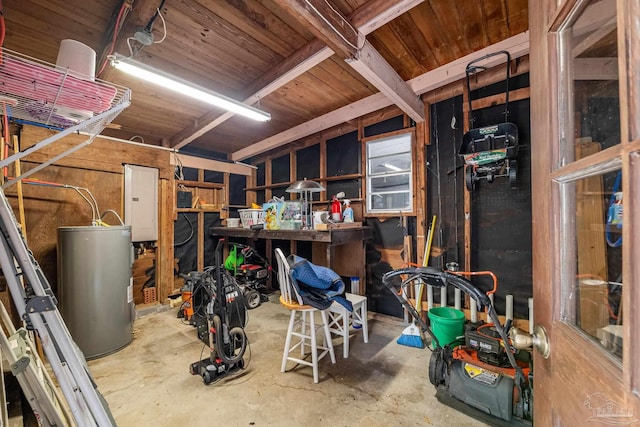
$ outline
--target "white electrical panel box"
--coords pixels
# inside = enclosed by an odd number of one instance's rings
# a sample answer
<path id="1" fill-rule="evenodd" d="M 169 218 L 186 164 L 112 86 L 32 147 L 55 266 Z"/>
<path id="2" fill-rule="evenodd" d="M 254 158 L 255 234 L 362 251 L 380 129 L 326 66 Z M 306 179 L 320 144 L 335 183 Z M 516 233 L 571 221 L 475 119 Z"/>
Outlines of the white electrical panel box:
<path id="1" fill-rule="evenodd" d="M 158 169 L 131 165 L 125 165 L 124 170 L 124 202 L 125 224 L 131 226 L 132 242 L 148 241 L 155 241 L 158 237 L 158 184 L 159 174 Z"/>

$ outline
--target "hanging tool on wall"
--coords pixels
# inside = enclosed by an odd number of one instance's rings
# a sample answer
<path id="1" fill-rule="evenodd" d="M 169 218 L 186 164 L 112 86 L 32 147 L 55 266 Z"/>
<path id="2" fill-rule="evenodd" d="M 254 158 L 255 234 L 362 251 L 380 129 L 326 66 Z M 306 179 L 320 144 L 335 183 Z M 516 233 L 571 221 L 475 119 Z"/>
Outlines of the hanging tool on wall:
<path id="1" fill-rule="evenodd" d="M 467 92 L 471 94 L 470 77 L 488 68 L 477 64 L 495 55 L 506 55 L 506 63 L 505 118 L 505 122 L 480 128 L 474 128 L 475 117 L 473 113 L 471 95 L 468 99 L 470 130 L 464 134 L 459 153 L 466 165 L 465 172 L 466 189 L 472 192 L 476 186 L 476 182 L 485 178 L 490 184 L 497 177 L 508 177 L 512 188 L 517 188 L 518 127 L 513 123 L 508 122 L 509 114 L 509 90 L 511 57 L 508 51 L 498 51 L 469 62 L 466 67 L 466 78 Z"/>

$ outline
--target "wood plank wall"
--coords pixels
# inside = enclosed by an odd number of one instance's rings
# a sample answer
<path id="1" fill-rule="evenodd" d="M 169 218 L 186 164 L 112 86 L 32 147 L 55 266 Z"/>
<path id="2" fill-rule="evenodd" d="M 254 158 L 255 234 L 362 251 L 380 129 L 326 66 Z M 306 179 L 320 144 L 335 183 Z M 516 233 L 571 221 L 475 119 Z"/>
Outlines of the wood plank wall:
<path id="1" fill-rule="evenodd" d="M 39 180 L 88 188 L 96 199 L 101 213 L 111 208 L 124 218 L 123 199 L 123 164 L 129 164 L 157 168 L 159 172 L 159 241 L 154 249 L 156 261 L 156 286 L 159 300 L 163 301 L 173 282 L 173 219 L 171 215 L 173 203 L 173 185 L 169 184 L 173 177 L 173 169 L 169 161 L 170 151 L 100 138 L 96 138 L 91 144 L 34 174 L 31 178 Z M 58 227 L 91 225 L 91 209 L 78 193 L 71 189 L 47 187 L 32 185 L 23 185 L 27 238 L 28 244 L 55 292 L 57 286 L 56 247 Z M 27 171 L 71 147 L 86 140 L 86 135 L 71 135 L 22 159 L 22 171 Z M 32 126 L 24 126 L 20 132 L 20 145 L 23 150 L 52 135 L 54 131 Z M 12 206 L 17 209 L 16 186 L 12 185 L 4 190 Z M 105 222 L 116 225 L 119 221 L 113 216 L 105 216 Z"/>

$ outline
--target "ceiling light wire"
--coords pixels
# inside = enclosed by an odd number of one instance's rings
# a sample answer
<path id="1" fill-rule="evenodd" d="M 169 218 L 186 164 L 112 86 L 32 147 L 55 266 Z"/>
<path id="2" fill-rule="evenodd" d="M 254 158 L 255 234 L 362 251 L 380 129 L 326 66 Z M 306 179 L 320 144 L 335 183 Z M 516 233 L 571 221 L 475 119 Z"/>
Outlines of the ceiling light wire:
<path id="1" fill-rule="evenodd" d="M 167 34 L 167 30 L 165 18 L 163 16 L 159 8 L 158 7 L 157 12 L 162 22 L 163 26 L 163 37 L 159 40 L 154 42 L 154 44 L 158 44 L 163 42 L 166 38 Z"/>
<path id="2" fill-rule="evenodd" d="M 148 32 L 151 33 L 152 29 L 153 29 L 153 25 L 156 19 L 160 13 L 160 9 L 164 6 L 165 0 L 161 0 L 160 4 L 156 9 L 153 16 L 152 16 L 147 24 L 144 29 Z"/>
<path id="3" fill-rule="evenodd" d="M 97 74 L 97 77 L 100 77 L 104 70 L 106 66 L 110 61 L 109 57 L 113 54 L 115 46 L 116 41 L 119 33 L 130 10 L 131 10 L 131 6 L 127 0 L 123 0 L 122 4 L 117 16 L 113 30 L 113 34 L 111 44 L 109 50 L 105 59 L 100 69 Z"/>

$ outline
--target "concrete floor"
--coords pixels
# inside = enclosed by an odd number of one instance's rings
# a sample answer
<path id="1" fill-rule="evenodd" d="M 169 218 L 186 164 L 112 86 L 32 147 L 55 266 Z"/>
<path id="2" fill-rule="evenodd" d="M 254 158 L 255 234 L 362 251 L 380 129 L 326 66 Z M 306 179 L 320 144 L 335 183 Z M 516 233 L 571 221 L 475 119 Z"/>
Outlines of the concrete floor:
<path id="1" fill-rule="evenodd" d="M 89 367 L 119 426 L 178 426 L 193 427 L 218 425 L 241 426 L 451 426 L 481 426 L 485 425 L 439 403 L 434 396 L 435 391 L 428 379 L 429 351 L 398 345 L 395 341 L 405 327 L 394 318 L 369 315 L 369 343 L 365 344 L 359 331 L 352 336 L 349 359 L 343 359 L 341 337 L 334 340 L 337 363 L 332 365 L 328 356 L 319 363 L 320 382 L 314 385 L 311 368 L 302 366 L 296 367 L 289 361 L 286 374 L 281 373 L 280 368 L 289 313 L 274 299 L 251 311 L 246 333 L 250 341 L 251 357 L 249 366 L 243 375 L 229 378 L 206 387 L 198 376 L 189 375 L 189 365 L 206 356 L 207 351 L 196 337 L 195 329 L 177 318 L 177 308 L 147 315 L 135 321 L 133 342 L 125 348 L 111 355 L 89 362 Z"/>

